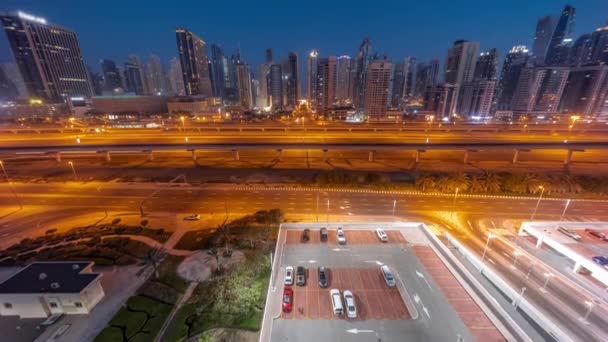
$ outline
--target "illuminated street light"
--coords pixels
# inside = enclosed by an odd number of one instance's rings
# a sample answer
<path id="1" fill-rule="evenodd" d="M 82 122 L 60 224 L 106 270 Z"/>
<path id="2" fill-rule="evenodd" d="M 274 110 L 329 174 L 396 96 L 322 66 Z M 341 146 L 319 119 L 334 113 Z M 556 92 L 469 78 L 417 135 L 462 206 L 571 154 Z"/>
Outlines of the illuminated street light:
<path id="1" fill-rule="evenodd" d="M 180 116 L 180 118 L 182 125 L 182 129 L 185 129 L 185 118 L 184 116 Z"/>
<path id="2" fill-rule="evenodd" d="M 452 212 L 450 216 L 451 217 L 452 217 L 455 211 L 456 207 L 456 200 L 459 190 L 459 188 L 456 188 L 456 189 L 453 201 L 453 205 Z"/>
<path id="3" fill-rule="evenodd" d="M 571 199 L 568 199 L 566 202 L 566 204 L 563 211 L 559 221 L 560 222 L 562 221 L 565 215 L 567 208 L 568 208 L 571 201 Z"/>
<path id="4" fill-rule="evenodd" d="M 185 137 L 185 143 L 188 143 L 189 142 L 189 138 L 187 137 Z"/>
<path id="5" fill-rule="evenodd" d="M 548 272 L 547 271 L 544 275 L 546 279 L 543 286 L 542 290 L 546 291 L 546 288 L 551 277 L 552 278 L 554 275 L 552 273 Z"/>
<path id="6" fill-rule="evenodd" d="M 23 205 L 20 198 L 17 193 L 15 189 L 10 181 L 9 177 L 3 163 L 4 162 L 0 160 L 0 167 L 2 170 L 6 179 L 7 183 L 9 186 L 9 187 L 13 193 L 20 207 L 20 209 L 23 209 Z"/>
<path id="7" fill-rule="evenodd" d="M 326 218 L 327 226 L 329 222 L 329 215 L 330 201 L 328 197 L 327 204 Z"/>
<path id="8" fill-rule="evenodd" d="M 395 198 L 393 201 L 392 214 L 393 218 L 395 216 L 395 212 L 397 200 Z"/>
<path id="9" fill-rule="evenodd" d="M 493 238 L 494 238 L 494 236 L 491 231 L 489 233 L 488 231 L 488 236 L 486 244 L 482 255 L 481 264 L 483 265 L 484 260 L 486 255 L 490 240 Z"/>
<path id="10" fill-rule="evenodd" d="M 541 192 L 534 210 L 532 215 L 530 219 L 532 221 L 534 218 L 536 214 L 541 200 L 545 189 L 542 185 L 538 187 L 541 191 Z"/>
<path id="11" fill-rule="evenodd" d="M 71 167 L 73 174 L 74 179 L 75 181 L 77 180 L 77 176 L 76 171 L 74 165 L 75 164 L 71 161 L 68 162 L 68 163 Z"/>
<path id="12" fill-rule="evenodd" d="M 81 143 L 81 140 L 79 136 L 77 136 L 76 139 L 76 143 L 79 144 Z"/>
<path id="13" fill-rule="evenodd" d="M 584 303 L 588 308 L 582 320 L 585 322 L 589 321 L 588 320 L 588 318 L 592 310 L 595 305 L 596 304 L 592 301 L 585 301 Z"/>

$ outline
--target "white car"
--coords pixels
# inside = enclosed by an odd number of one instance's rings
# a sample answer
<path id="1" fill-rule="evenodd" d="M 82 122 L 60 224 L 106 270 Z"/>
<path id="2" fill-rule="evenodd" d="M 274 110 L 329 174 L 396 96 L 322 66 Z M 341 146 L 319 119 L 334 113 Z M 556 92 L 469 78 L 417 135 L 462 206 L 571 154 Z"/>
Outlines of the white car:
<path id="1" fill-rule="evenodd" d="M 376 231 L 376 233 L 378 237 L 381 242 L 388 242 L 388 236 L 384 230 L 385 229 L 379 228 L 377 228 Z"/>
<path id="2" fill-rule="evenodd" d="M 286 268 L 284 282 L 285 285 L 293 285 L 294 279 L 294 268 L 291 266 L 287 266 Z"/>
<path id="3" fill-rule="evenodd" d="M 338 244 L 343 245 L 347 244 L 346 243 L 346 240 L 344 232 L 342 229 L 343 228 L 338 228 L 337 231 L 337 238 Z"/>
<path id="4" fill-rule="evenodd" d="M 396 283 L 393 273 L 387 265 L 383 265 L 382 267 L 381 265 L 381 271 L 384 279 L 388 287 L 395 287 Z"/>
<path id="5" fill-rule="evenodd" d="M 349 318 L 356 318 L 357 316 L 356 306 L 354 297 L 351 291 L 346 289 L 343 293 L 344 300 L 346 308 L 347 316 Z"/>
<path id="6" fill-rule="evenodd" d="M 186 216 L 185 215 L 184 220 L 189 221 L 201 220 L 200 219 L 200 215 L 198 214 L 193 214 L 191 215 Z"/>
<path id="7" fill-rule="evenodd" d="M 567 236 L 577 241 L 581 241 L 582 237 L 573 230 L 563 226 L 559 226 L 558 229 L 558 231 Z"/>
<path id="8" fill-rule="evenodd" d="M 343 306 L 341 298 L 340 291 L 337 289 L 331 289 L 330 292 L 330 296 L 332 304 L 332 308 L 335 315 L 342 315 L 343 313 Z"/>

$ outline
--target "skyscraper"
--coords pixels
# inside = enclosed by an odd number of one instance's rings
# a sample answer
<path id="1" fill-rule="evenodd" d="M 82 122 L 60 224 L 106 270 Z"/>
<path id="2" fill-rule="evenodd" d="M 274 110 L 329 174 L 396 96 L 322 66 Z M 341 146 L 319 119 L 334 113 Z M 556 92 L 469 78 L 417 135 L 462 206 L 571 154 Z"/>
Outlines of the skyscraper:
<path id="1" fill-rule="evenodd" d="M 224 54 L 220 46 L 216 44 L 211 44 L 211 71 L 213 91 L 213 96 L 223 98 L 225 93 L 225 85 L 224 62 Z"/>
<path id="2" fill-rule="evenodd" d="M 365 114 L 372 120 L 376 120 L 384 118 L 388 105 L 389 82 L 393 66 L 391 62 L 387 60 L 378 60 L 373 61 L 369 64 L 366 77 L 365 102 Z"/>
<path id="3" fill-rule="evenodd" d="M 437 59 L 433 59 L 427 64 L 422 63 L 417 65 L 416 69 L 416 79 L 414 92 L 413 97 L 419 97 L 424 96 L 425 92 L 428 87 L 434 87 L 437 83 L 437 78 L 439 70 L 439 62 Z"/>
<path id="4" fill-rule="evenodd" d="M 87 68 L 89 74 L 89 78 L 91 81 L 93 92 L 95 96 L 99 96 L 102 95 L 103 89 L 103 78 L 101 74 L 94 71 L 92 69 L 89 65 Z"/>
<path id="5" fill-rule="evenodd" d="M 282 73 L 282 69 L 280 64 L 271 64 L 268 77 L 268 82 L 269 96 L 271 100 L 271 104 L 273 111 L 282 110 L 283 106 L 283 96 Z"/>
<path id="6" fill-rule="evenodd" d="M 536 27 L 533 45 L 532 50 L 532 63 L 536 65 L 544 65 L 547 54 L 547 50 L 557 23 L 557 21 L 554 17 L 550 16 L 546 16 L 539 18 Z"/>
<path id="7" fill-rule="evenodd" d="M 336 97 L 336 101 L 343 103 L 352 103 L 352 99 L 350 97 L 350 76 L 351 60 L 350 56 L 345 55 L 337 58 L 337 64 Z"/>
<path id="8" fill-rule="evenodd" d="M 525 45 L 518 45 L 513 47 L 505 57 L 500 76 L 497 92 L 497 110 L 511 110 L 511 104 L 519 79 L 521 71 L 529 62 L 529 51 Z"/>
<path id="9" fill-rule="evenodd" d="M 176 37 L 177 43 L 186 95 L 200 95 L 209 97 L 213 95 L 211 82 L 205 41 L 204 41 L 193 33 L 183 28 L 176 29 Z"/>
<path id="10" fill-rule="evenodd" d="M 445 66 L 445 70 L 444 81 L 449 84 L 460 85 L 471 81 L 474 75 L 476 62 L 479 52 L 479 42 L 468 41 L 464 40 L 459 40 L 454 42 L 453 46 L 449 48 Z"/>
<path id="11" fill-rule="evenodd" d="M 240 106 L 246 110 L 249 110 L 253 108 L 253 100 L 251 76 L 249 65 L 245 64 L 236 64 L 237 82 L 237 87 L 239 96 L 239 100 Z"/>
<path id="12" fill-rule="evenodd" d="M 458 89 L 455 85 L 449 84 L 437 84 L 436 86 L 427 86 L 424 96 L 424 110 L 434 112 L 437 119 L 450 118 L 452 115 L 456 106 L 456 93 Z"/>
<path id="13" fill-rule="evenodd" d="M 0 65 L 8 79 L 14 84 L 17 90 L 17 96 L 20 98 L 26 98 L 29 96 L 22 77 L 20 73 L 19 69 L 15 63 L 6 63 L 1 65 Z"/>
<path id="14" fill-rule="evenodd" d="M 292 108 L 296 106 L 299 100 L 300 96 L 299 62 L 297 54 L 291 51 L 288 55 L 285 67 L 282 71 L 284 75 L 284 79 L 286 84 L 286 105 Z"/>
<path id="15" fill-rule="evenodd" d="M 526 67 L 521 71 L 517 86 L 512 101 L 512 110 L 518 114 L 522 115 L 529 114 L 552 114 L 557 113 L 563 92 L 568 78 L 569 68 L 565 67 Z"/>
<path id="16" fill-rule="evenodd" d="M 608 23 L 606 26 L 600 27 L 593 32 L 591 36 L 590 49 L 590 60 L 586 61 L 589 63 L 601 63 L 608 64 Z"/>
<path id="17" fill-rule="evenodd" d="M 318 51 L 313 49 L 309 54 L 307 64 L 307 96 L 308 100 L 314 107 L 314 103 L 317 97 L 316 94 L 317 69 L 318 61 Z"/>
<path id="18" fill-rule="evenodd" d="M 406 60 L 394 64 L 392 79 L 392 89 L 389 103 L 391 107 L 399 107 L 403 98 L 406 85 L 407 69 Z"/>
<path id="19" fill-rule="evenodd" d="M 0 100 L 7 100 L 16 98 L 18 96 L 18 92 L 17 87 L 13 81 L 9 78 L 5 72 L 4 68 L 0 67 Z"/>
<path id="20" fill-rule="evenodd" d="M 560 17 L 557 23 L 547 49 L 547 53 L 545 63 L 549 65 L 566 65 L 568 58 L 569 50 L 573 42 L 574 29 L 575 23 L 575 8 L 569 5 L 566 5 L 562 12 Z"/>
<path id="21" fill-rule="evenodd" d="M 317 113 L 327 114 L 329 109 L 333 106 L 336 98 L 337 72 L 337 59 L 334 55 L 327 58 L 319 58 L 316 85 L 316 93 L 317 97 L 316 102 L 316 107 Z"/>
<path id="22" fill-rule="evenodd" d="M 101 59 L 100 62 L 104 83 L 103 90 L 110 93 L 118 89 L 122 88 L 122 77 L 114 61 L 107 59 Z"/>
<path id="23" fill-rule="evenodd" d="M 579 66 L 584 64 L 591 60 L 592 46 L 591 34 L 583 34 L 575 41 L 570 50 L 567 64 L 573 66 Z"/>
<path id="24" fill-rule="evenodd" d="M 147 70 L 149 83 L 149 93 L 153 95 L 165 95 L 169 93 L 168 89 L 166 72 L 164 67 L 160 59 L 157 55 L 152 55 L 149 57 Z"/>
<path id="25" fill-rule="evenodd" d="M 125 77 L 127 85 L 127 91 L 134 93 L 138 95 L 148 95 L 148 90 L 145 75 L 145 71 L 139 57 L 135 55 L 130 55 L 125 63 L 124 68 Z"/>
<path id="26" fill-rule="evenodd" d="M 415 90 L 416 82 L 416 70 L 417 72 L 416 63 L 416 57 L 406 57 L 404 61 L 404 87 L 401 95 L 405 98 L 412 97 Z"/>
<path id="27" fill-rule="evenodd" d="M 608 65 L 591 65 L 571 69 L 563 93 L 560 105 L 560 112 L 567 114 L 574 114 L 586 116 L 598 116 L 608 96 Z"/>
<path id="28" fill-rule="evenodd" d="M 23 79 L 29 95 L 46 99 L 50 101 L 62 102 L 65 97 L 74 96 L 92 97 L 93 93 L 87 68 L 84 63 L 77 37 L 74 32 L 55 25 L 48 24 L 45 19 L 37 17 L 21 12 L 0 14 L 0 16 L 10 47 Z"/>
<path id="29" fill-rule="evenodd" d="M 268 63 L 273 63 L 273 53 L 271 48 L 267 48 L 265 52 L 265 62 Z"/>
<path id="30" fill-rule="evenodd" d="M 497 73 L 498 59 L 498 50 L 494 48 L 482 53 L 479 56 L 476 63 L 474 75 L 473 80 L 496 80 Z"/>
<path id="31" fill-rule="evenodd" d="M 270 106 L 269 97 L 269 84 L 268 80 L 270 71 L 270 64 L 266 63 L 262 63 L 258 68 L 259 89 L 257 101 L 257 106 L 263 108 Z"/>
<path id="32" fill-rule="evenodd" d="M 183 73 L 182 73 L 180 60 L 176 57 L 173 57 L 170 62 L 169 76 L 169 80 L 172 94 L 175 95 L 181 96 L 185 95 L 185 89 L 183 81 Z"/>
<path id="33" fill-rule="evenodd" d="M 456 113 L 467 119 L 475 119 L 488 118 L 491 114 L 494 98 L 496 86 L 496 79 L 498 59 L 498 54 L 497 49 L 491 49 L 486 52 L 482 52 L 476 62 L 473 80 L 469 82 L 464 83 L 459 91 Z"/>
<path id="34" fill-rule="evenodd" d="M 358 110 L 364 109 L 365 105 L 366 79 L 368 67 L 372 59 L 372 48 L 371 41 L 367 38 L 365 38 L 360 45 L 356 60 L 356 77 L 354 85 L 354 96 L 353 103 Z"/>

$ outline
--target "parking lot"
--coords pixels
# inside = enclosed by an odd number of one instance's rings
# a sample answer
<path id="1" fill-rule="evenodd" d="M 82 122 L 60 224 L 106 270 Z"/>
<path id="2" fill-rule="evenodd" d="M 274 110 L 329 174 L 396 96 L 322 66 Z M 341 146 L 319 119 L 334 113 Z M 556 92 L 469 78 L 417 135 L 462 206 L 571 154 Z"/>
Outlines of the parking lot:
<path id="1" fill-rule="evenodd" d="M 316 268 L 309 268 L 307 274 L 307 286 L 294 286 L 294 307 L 291 312 L 282 314 L 282 319 L 339 319 L 343 318 L 333 314 L 329 290 L 334 287 L 340 290 L 351 290 L 357 304 L 357 320 L 384 319 L 394 320 L 399 319 L 407 319 L 411 317 L 401 298 L 397 288 L 388 288 L 381 274 L 377 268 L 336 268 L 330 269 L 329 286 L 323 289 L 318 287 L 318 273 Z"/>
<path id="2" fill-rule="evenodd" d="M 320 224 L 286 224 L 281 226 L 273 266 L 273 273 L 260 341 L 403 341 L 405 336 L 411 341 L 475 340 L 469 326 L 477 322 L 486 327 L 486 322 L 472 317 L 466 325 L 458 314 L 464 312 L 466 301 L 455 303 L 463 312 L 457 312 L 442 292 L 442 287 L 432 281 L 434 275 L 427 271 L 416 255 L 415 247 L 430 243 L 420 229 L 420 225 L 412 223 L 386 224 L 350 223 L 342 225 L 336 224 L 327 227 L 327 241 L 321 241 L 319 232 Z M 356 306 L 356 318 L 346 318 L 347 314 L 334 315 L 329 291 L 335 288 L 343 294 L 344 290 L 352 291 Z M 291 312 L 283 312 L 282 307 L 283 292 L 285 287 L 293 289 Z M 321 265 L 329 269 L 329 285 L 322 289 L 318 283 L 318 269 Z M 388 287 L 381 271 L 381 266 L 388 266 L 394 275 L 396 287 Z M 306 267 L 306 286 L 297 286 L 297 266 Z M 284 286 L 285 271 L 288 266 L 294 267 L 294 285 Z M 388 242 L 381 242 L 375 231 L 376 227 L 382 227 L 388 237 Z M 346 244 L 337 244 L 337 227 L 343 228 Z M 457 300 L 462 293 L 457 289 L 447 288 L 450 296 Z M 303 241 L 302 236 L 305 228 L 309 229 L 308 241 Z"/>

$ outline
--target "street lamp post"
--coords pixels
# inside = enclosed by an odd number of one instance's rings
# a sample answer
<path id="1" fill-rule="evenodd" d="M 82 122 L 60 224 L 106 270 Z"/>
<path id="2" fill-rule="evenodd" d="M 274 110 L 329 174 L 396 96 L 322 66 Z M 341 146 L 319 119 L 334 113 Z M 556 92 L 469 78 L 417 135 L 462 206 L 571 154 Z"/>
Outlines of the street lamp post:
<path id="1" fill-rule="evenodd" d="M 20 207 L 20 209 L 23 209 L 23 205 L 21 200 L 11 182 L 10 181 L 9 177 L 3 163 L 4 162 L 0 160 L 0 167 L 2 170 L 6 179 L 7 183 L 9 187 L 13 193 Z"/>
<path id="2" fill-rule="evenodd" d="M 553 277 L 553 274 L 549 272 L 545 273 L 544 274 L 546 279 L 543 286 L 542 290 L 546 291 L 546 288 L 548 284 L 551 277 Z"/>
<path id="3" fill-rule="evenodd" d="M 514 260 L 512 265 L 511 268 L 514 269 L 516 268 L 516 264 L 517 262 L 518 256 L 522 254 L 522 253 L 516 250 L 514 252 Z"/>
<path id="4" fill-rule="evenodd" d="M 77 174 L 74 166 L 74 163 L 71 161 L 68 162 L 68 163 L 71 167 L 73 174 L 74 179 L 76 182 L 77 178 Z"/>
<path id="5" fill-rule="evenodd" d="M 586 322 L 588 321 L 588 317 L 589 317 L 592 310 L 595 305 L 593 301 L 585 301 L 585 305 L 589 307 L 588 308 L 583 318 L 583 321 Z"/>
<path id="6" fill-rule="evenodd" d="M 396 206 L 397 201 L 395 198 L 393 201 L 392 214 L 392 215 L 394 219 Z"/>
<path id="7" fill-rule="evenodd" d="M 455 211 L 456 207 L 456 200 L 459 190 L 459 188 L 456 188 L 456 189 L 453 201 L 453 209 L 451 214 L 450 217 L 452 217 Z"/>
<path id="8" fill-rule="evenodd" d="M 530 219 L 532 221 L 534 218 L 536 214 L 540 203 L 542 199 L 543 193 L 544 195 L 544 190 L 545 190 L 544 186 L 539 186 L 539 189 L 541 189 L 541 192 L 539 197 L 532 215 Z"/>
<path id="9" fill-rule="evenodd" d="M 330 201 L 328 198 L 327 203 L 326 219 L 327 226 L 328 226 L 329 220 L 329 211 L 330 205 Z"/>
<path id="10" fill-rule="evenodd" d="M 494 237 L 493 236 L 492 232 L 489 232 L 485 247 L 482 255 L 481 264 L 483 265 L 485 257 L 485 255 L 486 255 L 490 240 Z"/>
<path id="11" fill-rule="evenodd" d="M 560 222 L 562 221 L 565 215 L 567 209 L 571 201 L 571 199 L 568 199 L 565 206 L 559 221 Z"/>
<path id="12" fill-rule="evenodd" d="M 512 304 L 516 309 L 518 307 L 520 303 L 523 298 L 524 292 L 525 292 L 527 288 L 525 286 L 523 287 L 522 288 L 518 298 L 513 299 Z"/>

